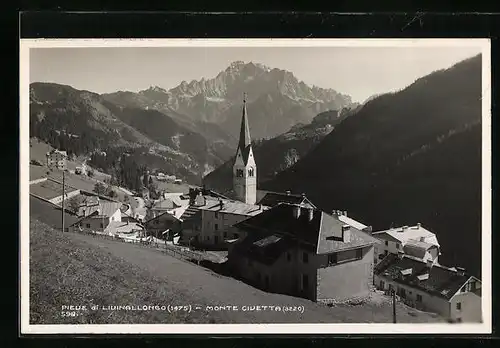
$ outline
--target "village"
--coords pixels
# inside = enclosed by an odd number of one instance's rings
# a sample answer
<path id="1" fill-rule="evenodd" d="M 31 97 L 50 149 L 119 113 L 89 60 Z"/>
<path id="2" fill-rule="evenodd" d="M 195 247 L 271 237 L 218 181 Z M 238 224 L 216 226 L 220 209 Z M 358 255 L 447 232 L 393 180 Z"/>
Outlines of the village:
<path id="1" fill-rule="evenodd" d="M 56 149 L 46 152 L 46 163 L 30 164 L 30 190 L 31 214 L 43 214 L 50 210 L 53 216 L 52 227 L 68 233 L 76 233 L 169 250 L 173 255 L 196 260 L 198 264 L 210 263 L 213 267 L 264 291 L 298 297 L 325 304 L 361 299 L 376 291 L 416 309 L 437 314 L 449 322 L 481 322 L 481 280 L 469 274 L 462 267 L 440 264 L 441 248 L 436 234 L 421 224 L 388 227 L 384 230 L 375 230 L 365 222 L 355 221 L 345 210 L 321 211 L 304 193 L 263 191 L 258 188 L 257 181 L 258 170 L 254 156 L 245 101 L 243 101 L 240 131 L 233 170 L 233 193 L 223 195 L 209 188 L 186 185 L 181 179 L 163 172 L 147 173 L 144 182 L 151 180 L 166 184 L 154 200 L 145 186 L 139 193 L 118 186 L 114 195 L 107 195 L 94 188 L 102 184 L 96 177 L 90 178 L 85 163 L 69 169 L 67 152 Z"/>

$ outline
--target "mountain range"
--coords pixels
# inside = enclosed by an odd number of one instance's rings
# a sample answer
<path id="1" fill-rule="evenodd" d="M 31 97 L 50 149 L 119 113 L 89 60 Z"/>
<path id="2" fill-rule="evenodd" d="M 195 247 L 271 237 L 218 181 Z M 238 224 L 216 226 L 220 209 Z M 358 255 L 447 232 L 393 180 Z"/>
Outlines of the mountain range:
<path id="1" fill-rule="evenodd" d="M 153 87 L 139 92 L 121 91 L 101 95 L 60 84 L 35 82 L 30 85 L 30 134 L 48 142 L 56 148 L 66 147 L 72 153 L 83 155 L 112 147 L 118 147 L 134 151 L 135 157 L 141 159 L 143 165 L 160 169 L 199 184 L 201 177 L 227 161 L 234 153 L 236 145 L 236 131 L 240 122 L 243 93 L 247 96 L 247 108 L 253 116 L 250 122 L 253 137 L 259 139 L 270 138 L 287 131 L 298 124 L 309 124 L 318 113 L 354 105 L 350 97 L 329 89 L 308 86 L 288 71 L 270 68 L 263 65 L 237 61 L 213 78 L 181 83 L 168 91 L 159 87 Z"/>
<path id="2" fill-rule="evenodd" d="M 315 116 L 321 112 L 329 110 L 337 110 L 353 104 L 350 97 L 339 93 L 333 90 L 310 86 L 299 80 L 289 71 L 269 67 L 257 63 L 236 61 L 214 78 L 188 82 L 184 81 L 178 86 L 167 91 L 157 86 L 136 93 L 120 92 L 102 95 L 104 99 L 119 105 L 139 106 L 158 110 L 168 114 L 173 113 L 173 117 L 176 121 L 197 124 L 200 134 L 206 124 L 216 125 L 232 137 L 237 137 L 241 115 L 241 108 L 244 92 L 247 96 L 247 110 L 253 116 L 249 121 L 254 139 L 270 138 L 285 132 L 296 123 L 310 123 Z"/>
<path id="3" fill-rule="evenodd" d="M 481 270 L 481 112 L 481 55 L 461 62 L 448 69 L 437 71 L 419 79 L 403 90 L 372 98 L 355 113 L 344 119 L 310 151 L 293 165 L 277 174 L 274 179 L 263 182 L 260 187 L 267 190 L 305 192 L 313 202 L 326 211 L 337 209 L 348 210 L 351 215 L 378 230 L 396 226 L 420 223 L 437 234 L 442 246 L 442 257 L 440 261 L 446 265 L 464 266 L 473 274 L 479 275 Z"/>

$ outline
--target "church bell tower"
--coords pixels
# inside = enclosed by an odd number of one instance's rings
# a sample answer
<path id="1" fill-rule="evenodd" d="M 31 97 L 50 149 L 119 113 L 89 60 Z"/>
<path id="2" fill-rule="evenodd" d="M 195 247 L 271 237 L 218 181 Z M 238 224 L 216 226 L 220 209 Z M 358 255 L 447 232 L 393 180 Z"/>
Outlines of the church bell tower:
<path id="1" fill-rule="evenodd" d="M 233 167 L 233 188 L 237 199 L 248 204 L 256 204 L 257 179 L 257 170 L 252 148 L 249 128 L 247 116 L 246 101 L 246 93 L 243 100 L 242 116 L 239 141 L 234 164 Z"/>

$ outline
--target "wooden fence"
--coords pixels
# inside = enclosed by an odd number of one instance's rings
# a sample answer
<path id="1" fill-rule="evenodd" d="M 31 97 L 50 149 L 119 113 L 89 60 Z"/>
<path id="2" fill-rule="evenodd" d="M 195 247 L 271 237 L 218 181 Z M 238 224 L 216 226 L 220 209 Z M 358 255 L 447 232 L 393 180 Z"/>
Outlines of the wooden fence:
<path id="1" fill-rule="evenodd" d="M 107 240 L 118 241 L 131 244 L 138 245 L 161 251 L 165 253 L 178 259 L 185 260 L 193 261 L 199 264 L 205 257 L 204 253 L 190 250 L 189 248 L 183 247 L 177 247 L 164 243 L 159 243 L 149 240 L 145 239 L 141 240 L 128 239 L 98 233 L 88 232 L 78 232 L 84 234 L 91 235 L 96 238 L 99 238 Z"/>

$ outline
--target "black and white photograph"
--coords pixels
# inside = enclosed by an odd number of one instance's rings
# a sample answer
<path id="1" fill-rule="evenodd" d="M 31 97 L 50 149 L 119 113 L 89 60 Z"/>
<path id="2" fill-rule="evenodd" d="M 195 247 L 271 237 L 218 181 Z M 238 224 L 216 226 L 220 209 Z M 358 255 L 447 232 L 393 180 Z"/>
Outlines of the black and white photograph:
<path id="1" fill-rule="evenodd" d="M 489 40 L 481 39 L 238 39 L 52 40 L 22 39 L 20 44 L 21 322 L 24 333 L 491 333 L 491 108 Z"/>

